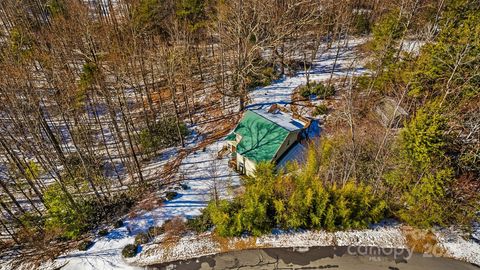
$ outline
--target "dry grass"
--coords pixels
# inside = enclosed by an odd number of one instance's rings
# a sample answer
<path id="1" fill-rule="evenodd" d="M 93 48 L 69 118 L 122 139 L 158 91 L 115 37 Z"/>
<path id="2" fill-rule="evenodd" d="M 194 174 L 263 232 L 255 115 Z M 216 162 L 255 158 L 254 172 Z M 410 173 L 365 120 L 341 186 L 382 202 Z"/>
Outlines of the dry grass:
<path id="1" fill-rule="evenodd" d="M 173 219 L 169 221 L 164 224 L 165 235 L 164 242 L 175 243 L 179 242 L 178 241 L 184 234 L 187 231 L 187 227 L 184 221 L 181 217 L 174 217 Z"/>
<path id="2" fill-rule="evenodd" d="M 405 236 L 406 240 L 407 247 L 411 249 L 415 252 L 423 254 L 430 254 L 436 256 L 444 256 L 446 252 L 445 250 L 438 241 L 437 238 L 433 232 L 429 230 L 423 230 L 406 226 L 406 227 L 401 228 Z"/>
<path id="3" fill-rule="evenodd" d="M 213 240 L 219 244 L 220 248 L 220 252 L 226 252 L 230 251 L 230 247 L 229 242 L 231 241 L 227 238 L 219 236 L 215 234 L 213 234 L 212 237 Z"/>
<path id="4" fill-rule="evenodd" d="M 233 243 L 233 249 L 236 250 L 241 250 L 259 248 L 259 247 L 256 243 L 257 237 L 247 237 L 249 238 L 236 239 Z"/>
<path id="5" fill-rule="evenodd" d="M 215 234 L 212 234 L 212 239 L 219 244 L 220 248 L 220 252 L 225 252 L 243 250 L 260 248 L 263 246 L 258 246 L 256 243 L 257 239 L 256 237 L 238 238 L 234 238 L 222 237 Z"/>

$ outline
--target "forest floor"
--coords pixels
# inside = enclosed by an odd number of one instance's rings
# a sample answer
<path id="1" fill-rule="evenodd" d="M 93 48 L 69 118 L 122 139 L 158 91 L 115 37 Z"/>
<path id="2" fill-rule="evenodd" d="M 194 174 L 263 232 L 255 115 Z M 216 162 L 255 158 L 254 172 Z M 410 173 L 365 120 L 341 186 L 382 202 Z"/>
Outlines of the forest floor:
<path id="1" fill-rule="evenodd" d="M 222 197 L 230 197 L 241 184 L 241 177 L 228 166 L 229 155 L 219 157 L 218 153 L 223 147 L 225 143 L 222 137 L 229 133 L 239 119 L 237 114 L 226 124 L 220 125 L 216 121 L 195 128 L 195 132 L 188 139 L 186 148 L 182 150 L 175 148 L 169 149 L 156 159 L 152 159 L 149 169 L 161 177 L 163 171 L 171 169 L 174 173 L 174 183 L 146 197 L 123 220 L 124 226 L 112 230 L 105 236 L 95 238 L 93 246 L 86 251 L 68 251 L 53 261 L 44 263 L 40 269 L 97 269 L 141 269 L 146 265 L 174 260 L 185 259 L 236 249 L 259 247 L 317 246 L 338 245 L 377 245 L 381 247 L 406 247 L 410 238 L 406 237 L 405 229 L 397 224 L 387 224 L 375 225 L 371 229 L 362 231 L 328 233 L 324 232 L 278 232 L 259 238 L 220 239 L 210 233 L 199 235 L 188 233 L 165 246 L 162 236 L 157 237 L 151 244 L 143 245 L 140 252 L 136 257 L 126 260 L 122 258 L 121 253 L 123 247 L 134 242 L 135 236 L 153 226 L 160 226 L 167 220 L 177 217 L 188 218 L 199 215 L 212 197 L 212 190 L 215 185 Z M 359 75 L 366 71 L 354 48 L 365 41 L 360 39 L 351 41 L 346 47 L 342 43 L 336 60 L 337 48 L 333 46 L 319 54 L 310 72 L 310 81 L 325 81 L 330 79 L 334 68 L 333 79 Z M 293 90 L 306 82 L 305 72 L 299 72 L 295 76 L 283 78 L 266 87 L 256 89 L 250 93 L 248 108 L 266 108 L 275 103 L 291 109 Z M 442 239 L 442 250 L 453 257 L 480 264 L 480 245 L 472 240 L 465 240 L 453 237 L 454 233 L 439 232 L 435 239 Z M 179 193 L 174 199 L 163 202 L 167 190 Z M 7 265 L 2 265 L 1 269 L 9 269 Z"/>

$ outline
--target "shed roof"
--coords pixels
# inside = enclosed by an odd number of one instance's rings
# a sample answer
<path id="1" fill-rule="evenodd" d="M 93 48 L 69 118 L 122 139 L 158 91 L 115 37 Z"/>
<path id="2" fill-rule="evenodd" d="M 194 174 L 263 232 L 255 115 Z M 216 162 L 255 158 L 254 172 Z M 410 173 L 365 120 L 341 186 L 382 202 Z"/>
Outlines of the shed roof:
<path id="1" fill-rule="evenodd" d="M 299 130 L 304 128 L 305 124 L 299 120 L 293 118 L 288 114 L 279 110 L 267 111 L 263 110 L 259 109 L 261 110 L 252 110 L 256 113 L 267 119 L 288 130 L 289 131 L 294 131 Z"/>
<path id="2" fill-rule="evenodd" d="M 237 146 L 237 153 L 255 162 L 268 161 L 273 160 L 276 153 L 285 140 L 289 133 L 287 129 L 253 111 L 247 110 L 242 119 L 234 131 L 236 134 L 240 134 L 243 137 Z"/>

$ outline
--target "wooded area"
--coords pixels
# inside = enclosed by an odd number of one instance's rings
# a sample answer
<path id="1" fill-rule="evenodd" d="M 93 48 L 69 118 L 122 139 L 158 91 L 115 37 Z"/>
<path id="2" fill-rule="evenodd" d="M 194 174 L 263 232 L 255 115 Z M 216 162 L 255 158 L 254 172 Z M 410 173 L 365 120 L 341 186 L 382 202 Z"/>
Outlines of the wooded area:
<path id="1" fill-rule="evenodd" d="M 144 191 L 151 191 L 168 183 L 168 172 L 149 172 L 146 165 L 170 147 L 183 148 L 193 127 L 206 126 L 205 139 L 228 133 L 222 123 L 244 109 L 248 102 L 248 91 L 300 70 L 308 71 L 323 45 L 346 43 L 355 38 L 368 38 L 360 53 L 369 71 L 363 76 L 328 82 L 339 89 L 342 105 L 333 111 L 325 127 L 328 136 L 313 147 L 317 156 L 305 183 L 317 180 L 328 190 L 360 188 L 359 193 L 371 193 L 381 200 L 382 214 L 366 214 L 353 226 L 339 226 L 333 221 L 324 226 L 322 217 L 312 226 L 297 220 L 291 222 L 289 213 L 282 212 L 280 223 L 288 227 L 343 228 L 357 227 L 385 216 L 392 216 L 418 226 L 459 223 L 468 225 L 478 212 L 480 163 L 480 4 L 478 0 L 413 0 L 391 1 L 369 0 L 237 0 L 233 1 L 213 0 L 2 0 L 0 4 L 0 194 L 2 246 L 18 245 L 39 248 L 49 242 L 75 239 L 99 224 L 113 221 L 141 198 Z M 387 96 L 396 102 L 395 112 L 401 107 L 409 114 L 404 123 L 393 116 L 385 127 L 374 123 L 373 111 L 376 103 Z M 425 45 L 412 53 L 404 52 L 412 41 Z M 262 223 L 261 232 L 270 227 Z M 245 226 L 252 232 L 259 228 Z"/>

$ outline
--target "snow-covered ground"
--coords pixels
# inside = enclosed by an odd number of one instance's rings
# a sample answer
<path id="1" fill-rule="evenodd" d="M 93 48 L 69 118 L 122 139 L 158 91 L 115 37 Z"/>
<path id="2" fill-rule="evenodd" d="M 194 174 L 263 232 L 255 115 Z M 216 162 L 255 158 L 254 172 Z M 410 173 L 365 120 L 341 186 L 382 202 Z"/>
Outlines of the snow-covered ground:
<path id="1" fill-rule="evenodd" d="M 136 234 L 147 231 L 149 227 L 162 225 L 165 221 L 178 216 L 186 218 L 199 215 L 203 209 L 211 199 L 211 193 L 215 183 L 220 194 L 228 197 L 232 188 L 239 185 L 240 176 L 228 167 L 228 155 L 218 160 L 217 155 L 225 143 L 224 141 L 218 141 L 208 146 L 203 150 L 192 153 L 185 158 L 180 166 L 178 175 L 188 187 L 187 189 L 177 189 L 178 194 L 175 199 L 165 202 L 160 206 L 152 210 L 146 211 L 134 217 L 125 219 L 123 227 L 112 230 L 107 236 L 96 238 L 93 246 L 86 251 L 78 251 L 70 252 L 59 257 L 52 263 L 43 265 L 47 269 L 57 266 L 65 265 L 62 269 L 68 270 L 121 269 L 140 269 L 126 263 L 121 254 L 122 249 L 125 245 L 133 243 Z"/>
<path id="2" fill-rule="evenodd" d="M 335 64 L 335 69 L 333 73 L 333 78 L 348 76 L 357 76 L 367 71 L 361 65 L 361 59 L 358 59 L 354 48 L 359 45 L 364 43 L 366 39 L 355 39 L 349 40 L 348 44 L 341 43 L 335 44 L 328 50 L 322 45 L 309 73 L 309 79 L 312 81 L 324 81 L 329 80 Z M 288 106 L 291 102 L 293 90 L 299 86 L 306 83 L 306 75 L 304 71 L 300 71 L 294 76 L 281 79 L 271 85 L 252 91 L 249 96 L 250 100 L 250 104 L 246 108 L 267 108 L 275 103 Z M 338 58 L 335 60 L 338 46 L 340 46 Z"/>
<path id="3" fill-rule="evenodd" d="M 190 153 L 182 162 L 177 175 L 189 188 L 176 190 L 179 194 L 176 198 L 150 210 L 146 210 L 133 217 L 124 219 L 125 226 L 111 231 L 107 236 L 95 238 L 95 243 L 88 251 L 77 251 L 69 252 L 59 257 L 52 263 L 43 265 L 43 269 L 51 269 L 55 266 L 65 265 L 62 269 L 74 270 L 79 269 L 142 269 L 129 263 L 144 265 L 155 262 L 184 259 L 206 255 L 224 251 L 225 247 L 217 241 L 209 234 L 200 235 L 190 234 L 181 238 L 177 244 L 171 247 L 166 251 L 160 244 L 162 236 L 156 239 L 156 243 L 144 245 L 139 255 L 127 261 L 122 258 L 121 251 L 126 244 L 133 243 L 135 235 L 146 230 L 152 226 L 159 226 L 172 217 L 179 216 L 186 218 L 199 215 L 210 199 L 214 184 L 222 196 L 231 196 L 232 188 L 239 185 L 240 177 L 228 167 L 228 157 L 216 158 L 225 142 L 221 140 L 207 146 L 205 149 Z M 280 232 L 254 239 L 232 239 L 227 245 L 233 248 L 240 242 L 259 247 L 320 246 L 339 245 L 350 245 L 354 246 L 371 245 L 376 245 L 380 247 L 405 247 L 405 240 L 399 228 L 395 226 L 380 226 L 369 230 L 359 231 L 330 233 L 324 232 L 298 232 L 294 233 Z M 354 47 L 366 40 L 351 40 L 346 48 L 342 45 L 337 60 L 335 61 L 337 50 L 335 46 L 319 54 L 310 72 L 310 80 L 315 81 L 328 80 L 335 64 L 334 78 L 361 74 L 366 71 L 361 67 L 361 61 L 356 58 Z M 294 89 L 306 82 L 305 74 L 301 72 L 295 76 L 283 78 L 266 87 L 256 89 L 250 93 L 250 103 L 249 108 L 266 108 L 275 103 L 282 104 L 288 107 L 291 102 L 291 97 Z M 167 157 L 174 157 L 176 152 L 172 150 Z M 159 163 L 155 163 L 158 170 L 162 168 Z M 191 148 L 199 142 L 191 142 Z M 474 248 L 480 249 L 478 243 Z M 464 260 L 464 257 L 453 255 Z"/>
<path id="4" fill-rule="evenodd" d="M 146 246 L 142 253 L 129 261 L 133 263 L 144 266 L 179 260 L 185 260 L 225 252 L 241 249 L 293 247 L 343 246 L 362 247 L 369 246 L 381 248 L 406 248 L 405 239 L 399 226 L 379 226 L 368 230 L 341 232 L 308 231 L 285 232 L 280 230 L 273 233 L 259 237 L 249 237 L 233 238 L 229 239 L 225 242 L 221 239 L 217 238 L 210 233 L 205 233 L 200 235 L 192 234 L 187 235 L 178 240 L 174 246 L 170 245 L 168 249 L 162 247 L 162 237 L 157 238 L 157 243 Z"/>
<path id="5" fill-rule="evenodd" d="M 290 247 L 299 248 L 329 246 L 369 247 L 377 249 L 386 249 L 393 248 L 406 250 L 407 260 L 414 251 L 409 245 L 407 238 L 412 238 L 412 233 L 407 229 L 402 229 L 402 225 L 389 222 L 373 225 L 370 229 L 334 232 L 318 231 L 303 231 L 287 232 L 279 230 L 260 237 L 243 237 L 227 239 L 218 238 L 209 232 L 198 235 L 193 233 L 184 236 L 168 248 L 164 248 L 162 236 L 158 237 L 153 244 L 147 245 L 139 255 L 129 260 L 132 264 L 144 266 L 182 260 L 186 260 L 214 254 L 242 249 L 271 248 L 286 248 Z M 435 233 L 438 241 L 435 245 L 422 247 L 426 250 L 425 257 L 449 257 L 475 264 L 480 266 L 480 245 L 471 240 L 465 240 L 459 236 L 458 232 L 441 230 Z M 413 238 L 417 234 L 421 237 L 426 231 L 415 231 Z"/>
<path id="6" fill-rule="evenodd" d="M 480 266 L 480 243 L 476 237 L 480 234 L 480 228 L 478 224 L 474 224 L 472 234 L 472 238 L 467 240 L 460 236 L 462 233 L 458 231 L 451 229 L 444 229 L 439 231 L 435 233 L 438 242 L 444 252 L 445 253 L 440 255 L 454 258 L 472 263 Z"/>
<path id="7" fill-rule="evenodd" d="M 127 226 L 112 230 L 107 236 L 97 238 L 94 245 L 86 251 L 74 251 L 61 256 L 53 263 L 57 265 L 65 265 L 63 269 L 69 270 L 82 269 L 137 269 L 136 267 L 128 265 L 121 256 L 121 250 L 126 244 L 133 243 L 135 235 L 153 226 L 160 226 L 164 221 L 176 216 L 181 216 L 187 218 L 198 215 L 211 198 L 212 186 L 216 183 L 222 195 L 226 196 L 230 195 L 231 187 L 239 184 L 239 176 L 228 167 L 228 158 L 217 159 L 216 155 L 223 145 L 224 141 L 218 141 L 206 147 L 205 151 L 199 151 L 189 154 L 183 161 L 180 167 L 178 177 L 185 179 L 184 183 L 190 187 L 186 190 L 176 190 L 180 194 L 174 200 L 166 202 L 160 207 L 147 211 L 133 218 L 127 218 L 124 222 Z M 352 75 L 357 75 L 364 70 L 358 66 L 354 48 L 365 40 L 357 40 L 349 41 L 348 45 L 341 43 L 336 46 L 341 46 L 336 62 L 337 47 L 333 47 L 320 53 L 310 71 L 310 80 L 319 81 L 329 79 L 335 63 L 334 77 Z M 266 87 L 256 89 L 250 93 L 250 107 L 266 107 L 275 103 L 289 105 L 294 88 L 306 83 L 306 77 L 304 72 L 299 72 L 296 76 L 283 78 Z"/>

